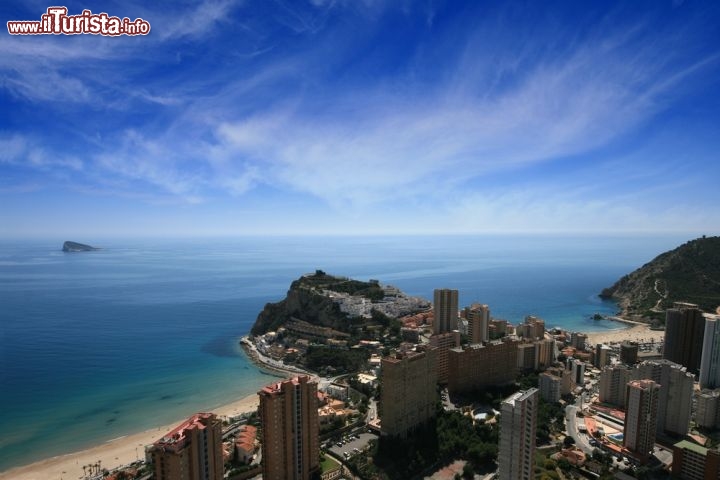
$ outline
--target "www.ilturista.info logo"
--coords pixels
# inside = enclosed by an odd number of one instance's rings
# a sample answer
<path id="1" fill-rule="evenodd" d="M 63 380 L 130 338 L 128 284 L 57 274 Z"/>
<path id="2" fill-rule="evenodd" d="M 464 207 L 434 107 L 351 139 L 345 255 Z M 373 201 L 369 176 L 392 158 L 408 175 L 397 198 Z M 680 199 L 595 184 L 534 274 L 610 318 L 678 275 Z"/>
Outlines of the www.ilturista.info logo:
<path id="1" fill-rule="evenodd" d="M 147 35 L 150 31 L 150 23 L 139 17 L 133 21 L 126 17 L 121 19 L 115 16 L 110 16 L 106 13 L 93 14 L 90 10 L 84 9 L 80 15 L 67 15 L 67 7 L 48 7 L 47 12 L 41 16 L 41 21 L 7 21 L 8 32 L 12 35 L 34 35 L 63 34 L 67 35 L 88 34 L 112 36 L 127 35 Z"/>

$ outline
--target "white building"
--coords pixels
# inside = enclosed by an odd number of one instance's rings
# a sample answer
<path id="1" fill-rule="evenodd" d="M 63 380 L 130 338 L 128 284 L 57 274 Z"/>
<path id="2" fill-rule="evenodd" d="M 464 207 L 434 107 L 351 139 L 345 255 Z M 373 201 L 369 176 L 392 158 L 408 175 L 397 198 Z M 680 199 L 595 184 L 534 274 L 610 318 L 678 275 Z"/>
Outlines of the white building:
<path id="1" fill-rule="evenodd" d="M 599 387 L 599 401 L 603 403 L 607 403 L 620 408 L 624 408 L 626 399 L 626 385 L 633 378 L 634 372 L 631 368 L 625 365 L 604 366 L 600 376 Z"/>
<path id="2" fill-rule="evenodd" d="M 661 386 L 658 401 L 658 409 L 657 428 L 658 434 L 663 431 L 678 435 L 686 435 L 688 431 L 691 417 L 694 382 L 694 376 L 687 372 L 686 367 L 668 360 L 654 360 L 644 362 L 638 365 L 634 378 L 639 379 L 650 379 Z"/>
<path id="3" fill-rule="evenodd" d="M 720 390 L 704 390 L 697 393 L 696 398 L 697 404 L 695 418 L 697 425 L 704 428 L 713 429 L 720 425 L 720 412 L 718 407 L 720 406 Z"/>
<path id="4" fill-rule="evenodd" d="M 705 326 L 699 377 L 700 388 L 706 388 L 711 389 L 720 387 L 720 321 L 720 315 L 706 314 L 702 314 L 705 318 Z"/>
<path id="5" fill-rule="evenodd" d="M 543 400 L 550 403 L 557 402 L 561 399 L 561 387 L 562 379 L 547 372 L 544 372 L 539 375 L 539 385 L 540 395 Z"/>

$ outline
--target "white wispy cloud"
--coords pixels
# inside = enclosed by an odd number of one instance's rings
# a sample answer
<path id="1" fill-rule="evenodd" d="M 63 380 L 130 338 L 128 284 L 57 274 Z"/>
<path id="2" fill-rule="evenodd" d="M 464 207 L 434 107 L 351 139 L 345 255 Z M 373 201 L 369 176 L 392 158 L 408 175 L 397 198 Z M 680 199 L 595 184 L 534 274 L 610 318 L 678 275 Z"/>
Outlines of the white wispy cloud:
<path id="1" fill-rule="evenodd" d="M 42 144 L 34 138 L 15 133 L 16 134 L 4 135 L 0 134 L 0 163 L 10 164 L 34 169 L 47 170 L 52 170 L 56 172 L 61 172 L 66 170 L 77 171 L 83 170 L 84 166 L 83 161 L 76 157 L 69 156 L 65 154 L 51 154 L 45 149 L 37 145 Z"/>
<path id="2" fill-rule="evenodd" d="M 449 231 L 462 232 L 582 232 L 588 234 L 610 234 L 640 232 L 673 232 L 696 231 L 700 228 L 714 229 L 720 220 L 720 213 L 708 210 L 692 210 L 683 205 L 671 206 L 649 205 L 642 202 L 623 202 L 609 195 L 598 195 L 590 198 L 563 192 L 555 192 L 540 188 L 528 190 L 513 190 L 496 195 L 476 193 L 459 198 L 443 212 L 443 223 Z"/>
<path id="3" fill-rule="evenodd" d="M 486 173 L 592 151 L 631 131 L 666 107 L 660 99 L 688 75 L 679 70 L 662 71 L 655 58 L 645 61 L 632 55 L 631 66 L 626 52 L 589 45 L 567 58 L 554 59 L 531 69 L 515 87 L 491 97 L 448 92 L 442 86 L 429 92 L 412 92 L 408 95 L 371 91 L 338 94 L 333 105 L 321 113 L 304 111 L 303 107 L 261 113 L 239 121 L 222 123 L 215 129 L 219 145 L 244 161 L 252 161 L 266 179 L 333 201 L 364 203 L 413 194 L 414 186 L 432 194 L 443 194 L 432 188 L 448 188 Z"/>
<path id="4" fill-rule="evenodd" d="M 185 3 L 173 13 L 146 6 L 142 16 L 152 20 L 154 37 L 143 43 L 98 41 L 95 50 L 82 42 L 0 40 L 0 79 L 3 90 L 36 102 L 67 98 L 122 110 L 143 101 L 149 115 L 101 131 L 104 142 L 92 142 L 86 158 L 53 158 L 41 139 L 14 135 L 0 136 L 0 163 L 22 164 L 30 168 L 82 171 L 85 179 L 120 195 L 143 198 L 175 198 L 184 203 L 199 203 L 217 195 L 243 196 L 259 186 L 320 199 L 338 211 L 352 211 L 360 217 L 380 207 L 398 205 L 452 218 L 455 230 L 482 230 L 490 225 L 521 231 L 526 225 L 551 229 L 569 225 L 594 230 L 614 219 L 625 228 L 652 227 L 654 215 L 682 225 L 713 219 L 711 214 L 685 216 L 664 205 L 654 211 L 617 192 L 601 200 L 588 200 L 595 191 L 592 186 L 561 183 L 564 193 L 511 184 L 503 191 L 486 188 L 486 178 L 499 172 L 522 172 L 524 168 L 597 151 L 627 137 L 684 97 L 687 83 L 693 83 L 718 62 L 719 54 L 685 56 L 682 48 L 672 49 L 676 39 L 653 36 L 643 22 L 581 35 L 543 32 L 548 38 L 534 39 L 531 33 L 507 33 L 501 20 L 480 21 L 476 36 L 442 38 L 454 47 L 437 52 L 418 50 L 416 57 L 381 78 L 336 83 L 329 78 L 348 61 L 344 47 L 354 42 L 339 33 L 319 35 L 338 11 L 365 9 L 379 16 L 385 6 L 379 2 L 312 1 L 313 7 L 302 9 L 288 2 L 275 9 L 276 21 L 293 31 L 298 43 L 291 48 L 259 40 L 246 48 L 261 55 L 228 52 L 224 67 L 207 72 L 202 69 L 213 65 L 197 63 L 198 72 L 176 79 L 134 66 L 137 49 L 163 47 L 166 58 L 185 55 L 180 46 L 199 43 L 217 28 L 239 25 L 243 18 L 231 15 L 243 6 L 236 0 Z M 105 67 L 115 58 L 122 69 L 69 69 L 84 62 Z M 648 178 L 641 170 L 627 173 L 640 182 L 657 180 L 657 174 Z M 582 161 L 608 164 L 610 159 L 588 156 Z M 433 8 L 429 9 L 426 28 L 433 28 Z M 302 44 L 303 36 L 317 38 L 317 44 Z M 508 46 L 510 35 L 521 36 Z"/>
<path id="5" fill-rule="evenodd" d="M 132 130 L 127 130 L 124 134 L 120 144 L 114 146 L 113 150 L 97 155 L 95 159 L 98 168 L 103 172 L 112 174 L 113 178 L 117 177 L 137 181 L 145 182 L 184 199 L 189 203 L 197 203 L 202 201 L 202 196 L 198 193 L 204 185 L 203 176 L 189 169 L 181 169 L 179 163 L 179 152 L 163 142 L 146 138 L 139 132 Z"/>
<path id="6" fill-rule="evenodd" d="M 56 71 L 44 71 L 40 68 L 33 68 L 27 69 L 17 69 L 13 74 L 5 76 L 2 80 L 2 88 L 15 94 L 33 101 L 46 101 L 74 103 L 79 102 L 85 103 L 91 100 L 91 91 L 80 79 L 62 75 Z"/>
<path id="7" fill-rule="evenodd" d="M 242 3 L 237 0 L 209 0 L 195 3 L 192 9 L 172 9 L 167 13 L 154 12 L 148 16 L 154 18 L 153 27 L 162 40 L 178 39 L 185 37 L 196 37 L 208 34 L 220 24 L 228 22 L 231 10 Z"/>
<path id="8" fill-rule="evenodd" d="M 101 40 L 92 45 L 86 39 L 76 38 L 57 38 L 0 36 L 0 88 L 20 97 L 33 101 L 76 102 L 90 102 L 93 96 L 85 78 L 74 71 L 78 62 L 90 62 L 110 58 L 113 54 L 107 43 Z"/>
<path id="9" fill-rule="evenodd" d="M 633 50 L 633 35 L 622 31 L 617 38 L 594 38 L 563 56 L 540 57 L 532 66 L 524 66 L 513 85 L 486 96 L 488 74 L 463 58 L 445 68 L 455 69 L 447 83 L 431 87 L 412 85 L 400 92 L 373 85 L 347 92 L 331 90 L 318 109 L 313 97 L 289 96 L 269 109 L 240 114 L 242 104 L 255 100 L 257 89 L 300 72 L 301 57 L 267 67 L 228 84 L 214 96 L 207 96 L 187 107 L 185 114 L 153 138 L 129 130 L 111 153 L 98 156 L 100 167 L 125 178 L 142 179 L 168 192 L 197 201 L 205 190 L 219 189 L 237 196 L 260 184 L 312 194 L 336 206 L 357 206 L 424 195 L 443 198 L 456 188 L 473 190 L 473 180 L 486 174 L 588 152 L 614 141 L 653 117 L 666 106 L 666 94 L 713 59 L 703 59 L 693 65 L 669 64 L 656 49 L 641 52 Z M 147 100 L 173 103 L 172 91 L 165 96 Z"/>

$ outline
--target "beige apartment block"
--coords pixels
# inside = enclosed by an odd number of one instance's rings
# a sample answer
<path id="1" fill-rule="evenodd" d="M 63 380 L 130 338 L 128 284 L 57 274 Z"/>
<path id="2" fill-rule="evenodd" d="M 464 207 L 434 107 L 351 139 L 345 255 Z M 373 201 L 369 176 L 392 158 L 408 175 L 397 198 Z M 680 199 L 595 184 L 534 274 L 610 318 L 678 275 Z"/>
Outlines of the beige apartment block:
<path id="1" fill-rule="evenodd" d="M 423 349 L 416 350 L 383 358 L 381 370 L 382 386 L 380 403 L 381 435 L 407 437 L 408 433 L 434 417 L 437 399 L 436 350 L 430 346 Z"/>
<path id="2" fill-rule="evenodd" d="M 262 427 L 262 450 L 263 480 L 308 480 L 319 470 L 319 430 L 317 388 L 317 383 L 304 374 L 297 377 L 269 385 L 258 392 L 260 400 L 259 410 Z"/>
<path id="3" fill-rule="evenodd" d="M 150 447 L 148 451 L 152 458 L 156 480 L 174 480 L 178 479 L 195 480 L 223 480 L 224 468 L 222 441 L 222 423 L 213 413 L 197 413 L 168 433 Z"/>

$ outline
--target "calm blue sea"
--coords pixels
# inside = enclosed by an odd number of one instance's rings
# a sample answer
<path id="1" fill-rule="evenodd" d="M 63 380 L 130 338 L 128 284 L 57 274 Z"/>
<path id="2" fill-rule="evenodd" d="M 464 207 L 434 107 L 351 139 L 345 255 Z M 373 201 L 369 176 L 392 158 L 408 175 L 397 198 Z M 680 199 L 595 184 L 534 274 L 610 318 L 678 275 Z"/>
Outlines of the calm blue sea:
<path id="1" fill-rule="evenodd" d="M 207 410 L 253 392 L 273 380 L 249 363 L 236 343 L 247 332 L 266 302 L 282 300 L 292 280 L 319 267 L 329 273 L 390 283 L 410 294 L 431 299 L 433 288 L 459 288 L 461 305 L 477 301 L 489 304 L 493 315 L 516 323 L 529 313 L 543 317 L 548 325 L 583 331 L 623 328 L 614 322 L 590 320 L 592 313 L 615 313 L 616 305 L 598 300 L 597 293 L 621 276 L 687 239 L 675 237 L 584 238 L 511 236 L 461 237 L 290 237 L 178 240 L 71 239 L 103 247 L 101 251 L 67 254 L 60 251 L 63 239 L 0 243 L 0 412 L 0 470 L 90 446 L 102 441 L 172 422 L 200 410 Z"/>

